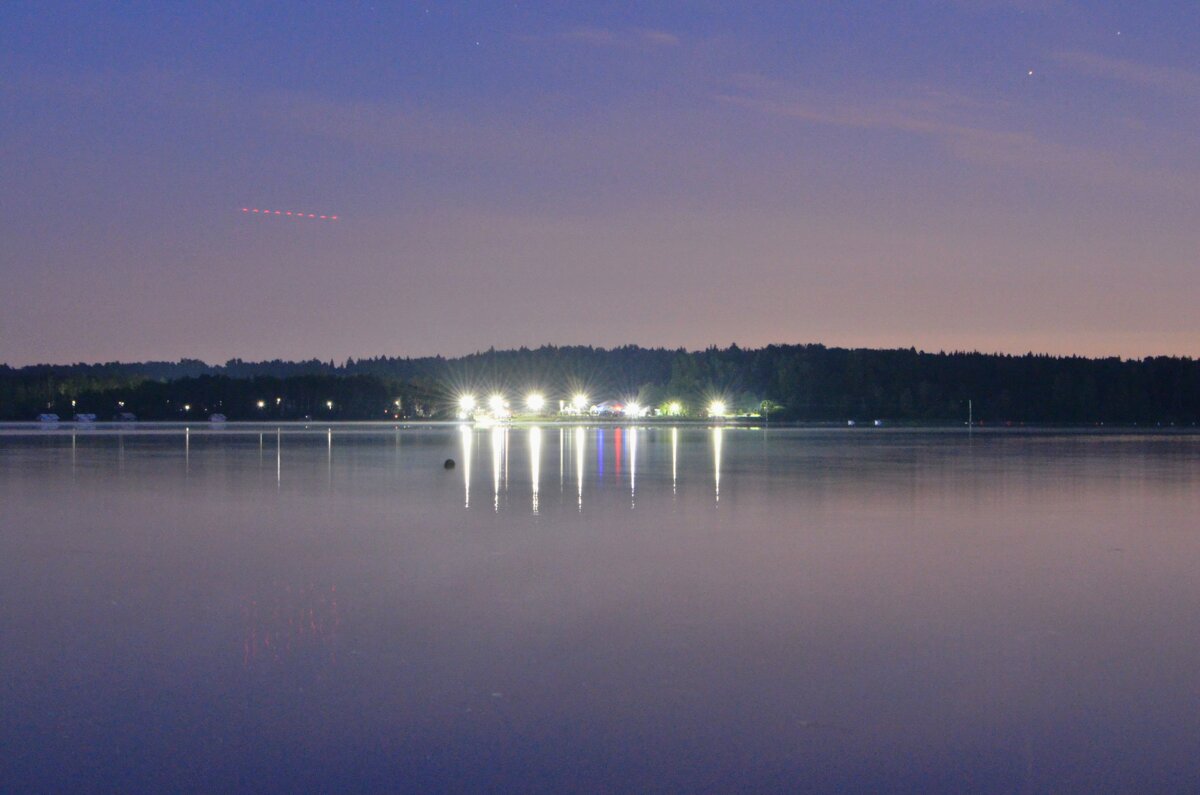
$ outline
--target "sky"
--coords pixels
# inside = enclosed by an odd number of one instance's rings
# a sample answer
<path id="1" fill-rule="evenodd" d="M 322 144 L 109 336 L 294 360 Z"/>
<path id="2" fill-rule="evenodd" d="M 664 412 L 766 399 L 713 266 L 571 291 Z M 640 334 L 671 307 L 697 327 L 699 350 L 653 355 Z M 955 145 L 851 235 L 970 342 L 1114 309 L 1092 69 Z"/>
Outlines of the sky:
<path id="1" fill-rule="evenodd" d="M 1123 356 L 1200 355 L 1200 36 L 1200 3 L 1049 0 L 755 3 L 24 3 L 0 3 L 0 362 L 274 359 L 449 355 L 525 345 L 759 346 L 772 343 Z"/>

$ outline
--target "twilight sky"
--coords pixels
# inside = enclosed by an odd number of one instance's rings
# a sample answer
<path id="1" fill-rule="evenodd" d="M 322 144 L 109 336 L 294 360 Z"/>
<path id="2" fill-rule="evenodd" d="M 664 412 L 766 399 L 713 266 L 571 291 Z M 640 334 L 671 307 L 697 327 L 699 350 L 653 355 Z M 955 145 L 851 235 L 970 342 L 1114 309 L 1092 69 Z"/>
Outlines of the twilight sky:
<path id="1" fill-rule="evenodd" d="M 0 363 L 197 358 L 205 360 L 447 354 L 537 344 L 760 345 L 772 342 L 1099 355 L 1200 354 L 1200 2 L 1069 0 L 754 3 L 561 3 L 249 4 L 25 3 L 8 0 L 0 15 Z M 242 213 L 242 207 L 339 215 L 337 222 Z"/>

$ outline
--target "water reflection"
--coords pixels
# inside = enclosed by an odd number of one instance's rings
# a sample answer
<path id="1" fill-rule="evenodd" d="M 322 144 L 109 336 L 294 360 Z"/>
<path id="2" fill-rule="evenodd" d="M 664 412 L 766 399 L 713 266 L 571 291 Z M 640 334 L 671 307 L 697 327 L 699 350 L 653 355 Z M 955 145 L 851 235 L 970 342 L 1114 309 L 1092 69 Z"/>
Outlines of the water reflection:
<path id="1" fill-rule="evenodd" d="M 631 508 L 636 507 L 636 474 L 637 452 L 638 430 L 635 426 L 629 430 L 629 460 L 630 482 L 630 496 Z"/>
<path id="2" fill-rule="evenodd" d="M 578 426 L 575 430 L 576 465 L 577 483 L 577 507 L 579 512 L 582 512 L 583 481 L 584 475 L 584 452 L 585 442 L 584 429 Z"/>
<path id="3" fill-rule="evenodd" d="M 530 465 L 531 479 L 531 509 L 533 514 L 538 514 L 539 508 L 538 502 L 539 498 L 540 463 L 541 456 L 542 434 L 541 428 L 535 427 L 529 430 Z"/>
<path id="4" fill-rule="evenodd" d="M 498 426 L 491 429 L 491 440 L 494 496 L 493 503 L 494 511 L 499 511 L 500 499 L 500 489 L 503 464 L 505 457 L 504 449 L 506 432 L 504 428 Z"/>
<path id="5" fill-rule="evenodd" d="M 275 583 L 270 587 L 243 599 L 242 611 L 243 617 L 242 664 L 246 668 L 267 664 L 280 664 L 296 657 L 322 657 L 332 662 L 336 660 L 337 640 L 341 622 L 336 586 L 320 587 Z"/>
<path id="6" fill-rule="evenodd" d="M 712 447 L 714 478 L 714 492 L 715 502 L 719 503 L 720 499 L 720 482 L 724 428 L 716 427 L 711 430 L 712 436 Z"/>
<path id="7" fill-rule="evenodd" d="M 575 488 L 574 501 L 577 512 L 583 511 L 585 480 L 593 480 L 597 496 L 627 488 L 628 510 L 638 508 L 639 478 L 666 479 L 668 463 L 665 456 L 656 460 L 652 453 L 654 446 L 669 442 L 669 475 L 672 499 L 677 498 L 680 485 L 680 428 L 613 427 L 601 428 L 558 428 L 559 494 L 563 496 L 567 479 L 573 476 Z M 472 468 L 477 435 L 486 434 L 491 460 L 493 512 L 508 506 L 510 432 L 527 445 L 528 457 L 518 459 L 516 476 L 524 483 L 524 474 L 519 467 L 528 466 L 529 510 L 535 515 L 544 512 L 547 506 L 541 480 L 547 429 L 536 425 L 528 428 L 500 426 L 483 429 L 463 424 L 459 429 L 462 466 L 463 508 L 471 508 Z M 725 428 L 715 427 L 707 431 L 712 468 L 713 501 L 720 502 Z M 651 452 L 649 464 L 639 459 L 646 444 Z M 588 454 L 594 455 L 595 469 L 588 470 Z M 605 481 L 606 467 L 612 476 Z M 589 441 L 594 442 L 594 451 L 587 446 Z"/>
<path id="8" fill-rule="evenodd" d="M 676 497 L 677 491 L 677 481 L 678 441 L 678 427 L 671 427 L 671 450 L 672 472 L 672 495 Z"/>
<path id="9" fill-rule="evenodd" d="M 1197 511 L 1200 507 L 1200 437 L 981 433 L 968 445 L 965 434 L 773 429 L 769 437 L 743 429 L 645 423 L 621 429 L 619 480 L 614 424 L 604 427 L 606 480 L 593 467 L 596 426 L 512 426 L 505 431 L 438 425 L 404 431 L 403 452 L 386 431 L 339 426 L 339 477 L 325 490 L 329 433 L 289 425 L 289 489 L 271 493 L 261 428 L 197 429 L 197 460 L 187 483 L 177 465 L 179 427 L 107 437 L 90 430 L 33 439 L 0 436 L 0 576 L 3 700 L 6 791 L 67 792 L 85 780 L 112 780 L 126 789 L 225 791 L 268 780 L 289 791 L 402 788 L 417 791 L 528 789 L 602 791 L 737 789 L 769 791 L 800 787 L 813 790 L 1171 791 L 1195 789 L 1195 671 L 1200 655 Z M 561 492 L 539 485 L 553 430 L 558 429 Z M 490 442 L 499 453 L 491 511 L 486 511 L 486 482 L 473 477 L 476 446 L 486 475 Z M 512 499 L 500 501 L 496 475 L 511 475 Z M 276 479 L 281 480 L 281 431 L 276 430 Z M 647 737 L 663 752 L 646 757 Z M 442 469 L 451 456 L 464 471 Z"/>
<path id="10" fill-rule="evenodd" d="M 474 434 L 472 429 L 465 425 L 460 428 L 463 466 L 464 496 L 464 508 L 470 508 L 471 469 L 473 452 L 473 440 Z"/>

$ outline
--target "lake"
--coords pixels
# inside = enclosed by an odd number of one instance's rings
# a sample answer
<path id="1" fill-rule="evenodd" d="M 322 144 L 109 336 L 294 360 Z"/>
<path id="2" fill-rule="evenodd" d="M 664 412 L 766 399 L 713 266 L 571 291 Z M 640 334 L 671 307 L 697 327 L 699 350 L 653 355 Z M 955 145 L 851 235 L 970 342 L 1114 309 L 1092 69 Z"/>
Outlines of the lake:
<path id="1" fill-rule="evenodd" d="M 591 426 L 229 425 L 224 427 L 10 428 L 0 431 L 0 786 L 4 791 L 841 791 L 1196 791 L 1200 781 L 1200 437 L 1193 434 Z"/>

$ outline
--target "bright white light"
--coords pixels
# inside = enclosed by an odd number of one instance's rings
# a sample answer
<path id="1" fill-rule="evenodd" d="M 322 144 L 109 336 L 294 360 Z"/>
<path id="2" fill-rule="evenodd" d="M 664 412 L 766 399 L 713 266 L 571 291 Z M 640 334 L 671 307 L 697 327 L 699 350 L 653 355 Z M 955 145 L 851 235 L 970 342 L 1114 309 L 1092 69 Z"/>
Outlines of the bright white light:
<path id="1" fill-rule="evenodd" d="M 469 413 L 475 409 L 476 405 L 476 400 L 474 396 L 469 394 L 466 394 L 459 397 L 458 405 L 462 412 Z"/>
<path id="2" fill-rule="evenodd" d="M 713 417 L 721 417 L 725 416 L 727 408 L 725 402 L 717 400 L 709 404 L 709 415 Z"/>
<path id="3" fill-rule="evenodd" d="M 681 413 L 682 409 L 681 403 L 677 401 L 673 401 L 668 404 L 668 414 L 672 416 L 677 416 Z"/>
<path id="4" fill-rule="evenodd" d="M 326 403 L 327 409 L 332 410 L 333 406 L 333 402 L 331 401 L 326 401 Z"/>
<path id="5" fill-rule="evenodd" d="M 191 408 L 190 404 L 185 404 L 184 406 L 184 410 L 186 411 L 190 411 Z"/>
<path id="6" fill-rule="evenodd" d="M 539 393 L 530 393 L 526 398 L 526 405 L 531 411 L 538 412 L 542 411 L 545 406 L 545 399 L 543 395 Z"/>
<path id="7" fill-rule="evenodd" d="M 500 414 L 506 409 L 506 402 L 503 396 L 499 394 L 494 394 L 489 397 L 488 403 L 489 407 L 493 414 Z"/>
<path id="8" fill-rule="evenodd" d="M 572 397 L 572 405 L 576 411 L 583 411 L 588 405 L 589 400 L 588 396 L 582 393 L 578 393 Z"/>
<path id="9" fill-rule="evenodd" d="M 264 408 L 266 404 L 264 400 L 258 400 L 256 404 L 257 408 L 262 409 Z"/>
<path id="10" fill-rule="evenodd" d="M 639 404 L 635 402 L 631 402 L 626 404 L 624 412 L 626 416 L 637 418 L 642 416 L 643 410 Z"/>

